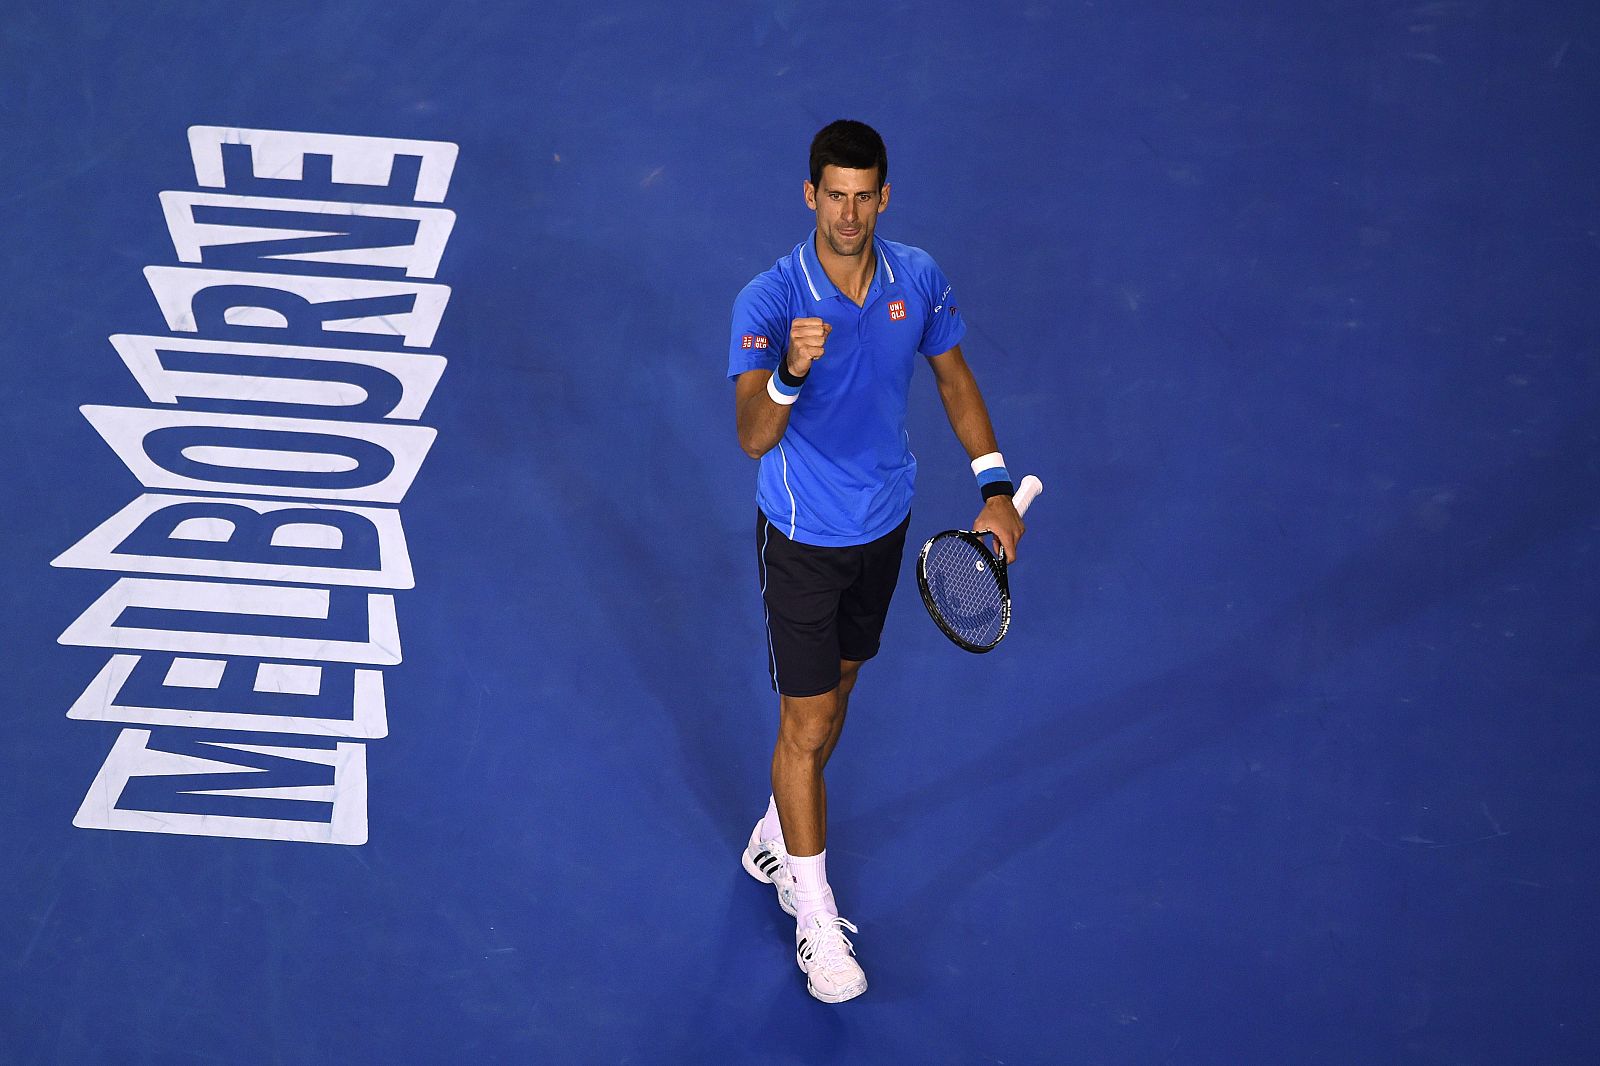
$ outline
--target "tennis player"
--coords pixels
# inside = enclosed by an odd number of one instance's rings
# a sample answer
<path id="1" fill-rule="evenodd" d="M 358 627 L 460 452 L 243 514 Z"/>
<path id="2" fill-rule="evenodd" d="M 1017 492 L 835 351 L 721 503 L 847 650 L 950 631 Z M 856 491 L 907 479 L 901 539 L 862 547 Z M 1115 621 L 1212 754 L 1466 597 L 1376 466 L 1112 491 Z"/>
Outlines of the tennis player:
<path id="1" fill-rule="evenodd" d="M 858 929 L 839 914 L 826 874 L 826 794 L 823 771 L 838 741 L 861 665 L 874 656 L 901 565 L 916 471 L 905 428 L 909 388 L 919 353 L 928 361 L 953 431 L 968 454 L 984 503 L 971 528 L 993 533 L 1013 560 L 1024 526 L 1011 501 L 1013 489 L 981 394 L 959 346 L 966 329 L 949 282 L 926 251 L 877 238 L 876 222 L 891 200 L 886 150 L 880 135 L 863 123 L 841 119 L 823 128 L 812 141 L 804 201 L 815 216 L 815 230 L 740 292 L 734 304 L 728 375 L 736 382 L 737 434 L 743 451 L 757 460 L 757 542 L 771 681 L 780 696 L 778 736 L 771 767 L 772 795 L 750 838 L 742 863 L 751 876 L 776 887 L 779 904 L 796 918 L 797 960 L 811 995 L 828 1003 L 850 1000 L 868 985 L 846 933 Z"/>

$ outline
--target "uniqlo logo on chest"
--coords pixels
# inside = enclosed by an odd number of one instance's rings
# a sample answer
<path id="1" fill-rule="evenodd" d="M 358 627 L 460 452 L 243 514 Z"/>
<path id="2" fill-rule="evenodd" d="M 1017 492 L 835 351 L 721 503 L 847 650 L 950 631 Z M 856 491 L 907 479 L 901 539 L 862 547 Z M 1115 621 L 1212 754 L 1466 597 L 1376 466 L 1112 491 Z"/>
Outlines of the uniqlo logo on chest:
<path id="1" fill-rule="evenodd" d="M 906 312 L 904 300 L 897 300 L 889 303 L 888 307 L 890 320 L 897 321 L 902 320 L 906 318 Z"/>
<path id="2" fill-rule="evenodd" d="M 757 349 L 766 349 L 768 346 L 768 339 L 764 336 L 758 336 L 760 335 L 754 337 L 754 347 Z"/>
<path id="3" fill-rule="evenodd" d="M 741 349 L 749 349 L 753 348 L 755 339 L 753 335 L 746 334 L 741 337 Z"/>

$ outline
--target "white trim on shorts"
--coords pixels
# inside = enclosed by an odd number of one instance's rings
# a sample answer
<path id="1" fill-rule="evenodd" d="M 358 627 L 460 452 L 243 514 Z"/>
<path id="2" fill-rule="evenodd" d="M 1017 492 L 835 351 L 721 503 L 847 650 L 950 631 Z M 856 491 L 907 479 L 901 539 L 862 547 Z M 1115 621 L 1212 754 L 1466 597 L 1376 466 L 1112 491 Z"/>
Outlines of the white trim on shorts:
<path id="1" fill-rule="evenodd" d="M 781 693 L 781 688 L 778 683 L 777 672 L 777 663 L 770 621 L 770 612 L 766 602 L 768 579 L 766 552 L 770 540 L 771 522 L 763 512 L 759 512 L 763 523 L 761 553 L 761 590 L 764 618 L 768 640 L 769 659 L 771 680 L 775 691 Z"/>

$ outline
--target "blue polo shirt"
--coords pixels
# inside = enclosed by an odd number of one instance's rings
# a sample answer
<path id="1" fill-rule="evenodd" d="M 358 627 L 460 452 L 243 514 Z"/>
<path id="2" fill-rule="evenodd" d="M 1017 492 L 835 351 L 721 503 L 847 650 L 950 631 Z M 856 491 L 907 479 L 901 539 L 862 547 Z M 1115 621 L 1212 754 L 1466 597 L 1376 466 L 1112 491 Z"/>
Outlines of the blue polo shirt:
<path id="1" fill-rule="evenodd" d="M 822 358 L 813 363 L 780 443 L 760 459 L 756 501 L 769 520 L 794 541 L 823 546 L 863 544 L 893 531 L 909 513 L 917 468 L 905 427 L 910 382 L 918 353 L 931 357 L 949 350 L 961 341 L 967 328 L 953 300 L 951 286 L 933 259 L 922 249 L 874 238 L 878 261 L 869 292 L 859 307 L 832 284 L 816 257 L 813 232 L 770 269 L 753 279 L 734 300 L 728 374 L 732 379 L 751 369 L 775 370 L 786 349 L 792 319 L 821 318 L 831 326 Z"/>

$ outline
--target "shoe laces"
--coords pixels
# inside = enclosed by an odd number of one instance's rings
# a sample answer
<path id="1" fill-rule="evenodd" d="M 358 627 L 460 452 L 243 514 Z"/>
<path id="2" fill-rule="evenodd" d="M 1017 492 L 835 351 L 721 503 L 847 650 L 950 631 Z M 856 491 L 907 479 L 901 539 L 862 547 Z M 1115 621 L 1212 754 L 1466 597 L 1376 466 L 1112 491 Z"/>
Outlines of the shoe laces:
<path id="1" fill-rule="evenodd" d="M 814 969 L 819 966 L 826 971 L 836 972 L 846 966 L 853 951 L 853 943 L 842 931 L 846 929 L 853 933 L 859 933 L 857 926 L 842 917 L 832 916 L 825 924 L 807 931 L 804 946 L 796 952 Z"/>

